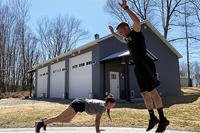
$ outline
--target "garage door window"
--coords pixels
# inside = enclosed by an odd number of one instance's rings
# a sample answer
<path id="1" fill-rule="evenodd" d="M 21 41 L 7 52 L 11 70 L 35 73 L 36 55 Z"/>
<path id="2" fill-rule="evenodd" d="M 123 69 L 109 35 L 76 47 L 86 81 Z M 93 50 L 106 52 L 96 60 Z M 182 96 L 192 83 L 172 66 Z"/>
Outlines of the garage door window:
<path id="1" fill-rule="evenodd" d="M 81 67 L 85 66 L 85 63 L 81 63 L 80 65 L 79 63 L 79 67 Z"/>

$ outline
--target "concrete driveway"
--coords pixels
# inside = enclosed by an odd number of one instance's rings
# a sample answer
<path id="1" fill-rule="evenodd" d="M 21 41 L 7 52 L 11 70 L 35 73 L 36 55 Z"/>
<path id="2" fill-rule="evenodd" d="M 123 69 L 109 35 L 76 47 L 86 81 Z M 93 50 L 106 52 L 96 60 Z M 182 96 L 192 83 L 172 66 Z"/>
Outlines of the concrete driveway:
<path id="1" fill-rule="evenodd" d="M 93 127 L 48 127 L 46 131 L 41 130 L 41 133 L 95 133 L 95 128 Z M 105 130 L 100 133 L 145 133 L 145 129 L 141 128 L 127 128 L 111 127 L 103 127 L 101 128 Z M 34 133 L 34 128 L 6 128 L 4 129 L 0 129 L 0 133 Z M 194 133 L 196 132 L 184 131 L 178 131 L 172 130 L 168 130 L 164 133 Z M 155 132 L 155 129 L 150 132 L 147 133 L 150 133 Z"/>

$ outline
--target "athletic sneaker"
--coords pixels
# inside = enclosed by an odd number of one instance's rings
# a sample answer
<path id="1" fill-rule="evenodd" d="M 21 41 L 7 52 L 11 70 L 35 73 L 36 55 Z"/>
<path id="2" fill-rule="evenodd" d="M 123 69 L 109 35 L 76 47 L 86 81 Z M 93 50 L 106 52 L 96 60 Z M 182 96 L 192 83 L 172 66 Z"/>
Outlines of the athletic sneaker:
<path id="1" fill-rule="evenodd" d="M 154 128 L 154 126 L 158 124 L 159 122 L 158 118 L 156 117 L 154 118 L 149 120 L 149 124 L 147 129 L 145 130 L 148 131 L 149 131 Z"/>
<path id="2" fill-rule="evenodd" d="M 44 131 L 46 131 L 46 126 L 48 125 L 44 125 L 43 128 Z"/>
<path id="3" fill-rule="evenodd" d="M 43 128 L 44 131 L 46 131 L 46 129 L 47 125 L 44 125 Z M 43 118 L 42 121 L 46 120 L 48 118 Z"/>
<path id="4" fill-rule="evenodd" d="M 156 131 L 156 133 L 160 132 L 164 132 L 169 124 L 170 123 L 168 119 L 167 121 L 166 117 L 164 120 L 160 121 L 158 127 Z"/>
<path id="5" fill-rule="evenodd" d="M 35 131 L 36 133 L 40 133 L 40 129 L 43 127 L 44 130 L 46 130 L 46 124 L 45 126 L 43 121 L 36 121 L 35 124 Z"/>

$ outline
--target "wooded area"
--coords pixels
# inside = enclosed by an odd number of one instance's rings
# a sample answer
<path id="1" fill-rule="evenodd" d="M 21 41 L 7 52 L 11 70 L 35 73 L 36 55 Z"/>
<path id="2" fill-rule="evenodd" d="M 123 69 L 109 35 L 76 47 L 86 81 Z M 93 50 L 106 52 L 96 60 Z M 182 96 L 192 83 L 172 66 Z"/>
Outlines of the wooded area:
<path id="1" fill-rule="evenodd" d="M 66 15 L 64 16 L 58 15 L 56 18 L 50 19 L 46 17 L 38 20 L 37 29 L 31 29 L 32 27 L 28 24 L 30 16 L 29 11 L 31 3 L 27 0 L 8 0 L 4 3 L 0 3 L 0 92 L 4 92 L 20 90 L 24 90 L 28 89 L 29 83 L 31 77 L 26 73 L 36 64 L 43 61 L 57 56 L 61 54 L 74 48 L 77 42 L 87 37 L 88 32 L 82 29 L 81 28 L 81 22 L 77 19 Z"/>

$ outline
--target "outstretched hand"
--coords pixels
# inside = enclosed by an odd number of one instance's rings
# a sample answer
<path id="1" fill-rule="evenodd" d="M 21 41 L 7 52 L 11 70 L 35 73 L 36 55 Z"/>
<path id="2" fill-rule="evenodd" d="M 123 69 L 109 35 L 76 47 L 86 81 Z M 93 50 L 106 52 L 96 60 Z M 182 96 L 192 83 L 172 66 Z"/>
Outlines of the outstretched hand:
<path id="1" fill-rule="evenodd" d="M 122 0 L 122 3 L 119 3 L 120 6 L 124 9 L 125 9 L 127 5 L 127 1 L 126 0 Z"/>
<path id="2" fill-rule="evenodd" d="M 110 24 L 109 26 L 110 31 L 113 35 L 115 33 L 113 28 Z"/>

